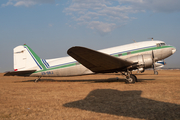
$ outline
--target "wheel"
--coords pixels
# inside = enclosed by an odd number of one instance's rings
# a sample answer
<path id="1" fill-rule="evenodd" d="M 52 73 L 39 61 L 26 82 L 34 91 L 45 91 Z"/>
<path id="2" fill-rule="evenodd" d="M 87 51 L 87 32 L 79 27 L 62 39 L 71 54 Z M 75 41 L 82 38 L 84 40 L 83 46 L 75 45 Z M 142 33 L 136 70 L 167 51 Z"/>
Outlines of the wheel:
<path id="1" fill-rule="evenodd" d="M 130 84 L 134 84 L 135 83 L 137 79 L 135 75 L 131 74 L 129 78 L 127 75 L 125 83 Z"/>
<path id="2" fill-rule="evenodd" d="M 137 78 L 134 74 L 130 74 L 135 77 L 135 82 L 138 82 Z"/>
<path id="3" fill-rule="evenodd" d="M 154 74 L 157 75 L 158 75 L 158 71 L 154 71 Z"/>

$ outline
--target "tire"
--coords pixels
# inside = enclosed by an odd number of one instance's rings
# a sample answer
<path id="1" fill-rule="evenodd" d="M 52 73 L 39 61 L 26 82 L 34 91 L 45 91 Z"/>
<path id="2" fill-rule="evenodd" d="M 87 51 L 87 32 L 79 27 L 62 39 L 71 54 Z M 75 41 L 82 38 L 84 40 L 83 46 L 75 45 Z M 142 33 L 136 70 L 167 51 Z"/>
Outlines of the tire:
<path id="1" fill-rule="evenodd" d="M 135 77 L 135 82 L 138 82 L 137 78 L 134 74 L 130 74 Z"/>
<path id="2" fill-rule="evenodd" d="M 158 71 L 154 71 L 154 74 L 157 75 L 158 75 Z"/>
<path id="3" fill-rule="evenodd" d="M 137 79 L 135 75 L 131 74 L 129 79 L 127 76 L 126 79 L 125 83 L 128 84 L 134 84 L 135 83 Z"/>

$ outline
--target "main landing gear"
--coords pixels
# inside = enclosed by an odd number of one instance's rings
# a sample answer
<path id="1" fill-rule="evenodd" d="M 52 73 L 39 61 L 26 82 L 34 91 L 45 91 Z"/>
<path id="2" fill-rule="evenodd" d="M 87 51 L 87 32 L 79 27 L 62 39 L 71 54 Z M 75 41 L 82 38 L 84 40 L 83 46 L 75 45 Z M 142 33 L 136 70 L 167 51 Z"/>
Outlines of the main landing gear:
<path id="1" fill-rule="evenodd" d="M 126 78 L 125 83 L 128 84 L 135 84 L 133 83 L 137 82 L 137 78 L 134 74 L 133 75 L 131 71 L 127 71 L 127 72 L 122 73 Z"/>

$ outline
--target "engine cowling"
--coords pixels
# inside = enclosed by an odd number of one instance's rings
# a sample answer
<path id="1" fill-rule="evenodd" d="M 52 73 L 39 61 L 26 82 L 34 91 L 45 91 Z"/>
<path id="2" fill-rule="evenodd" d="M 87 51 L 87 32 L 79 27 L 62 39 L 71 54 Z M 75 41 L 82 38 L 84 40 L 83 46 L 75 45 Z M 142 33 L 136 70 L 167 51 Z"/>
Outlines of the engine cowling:
<path id="1" fill-rule="evenodd" d="M 148 68 L 152 67 L 153 62 L 152 55 L 150 54 L 146 54 L 144 55 L 140 55 L 127 58 L 126 60 L 131 61 L 135 63 L 137 63 L 137 68 Z"/>

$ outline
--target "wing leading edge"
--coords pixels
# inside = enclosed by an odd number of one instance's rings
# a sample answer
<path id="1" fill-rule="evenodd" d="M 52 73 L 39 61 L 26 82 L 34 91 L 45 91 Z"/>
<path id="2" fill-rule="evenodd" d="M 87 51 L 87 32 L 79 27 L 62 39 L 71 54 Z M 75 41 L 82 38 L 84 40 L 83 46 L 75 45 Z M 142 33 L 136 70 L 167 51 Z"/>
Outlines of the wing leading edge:
<path id="1" fill-rule="evenodd" d="M 133 64 L 133 62 L 129 61 L 119 58 L 113 56 L 100 52 L 87 48 L 78 46 L 76 46 L 71 48 L 66 52 L 80 63 L 89 69 L 94 72 L 99 73 L 111 72 L 120 71 Z"/>

